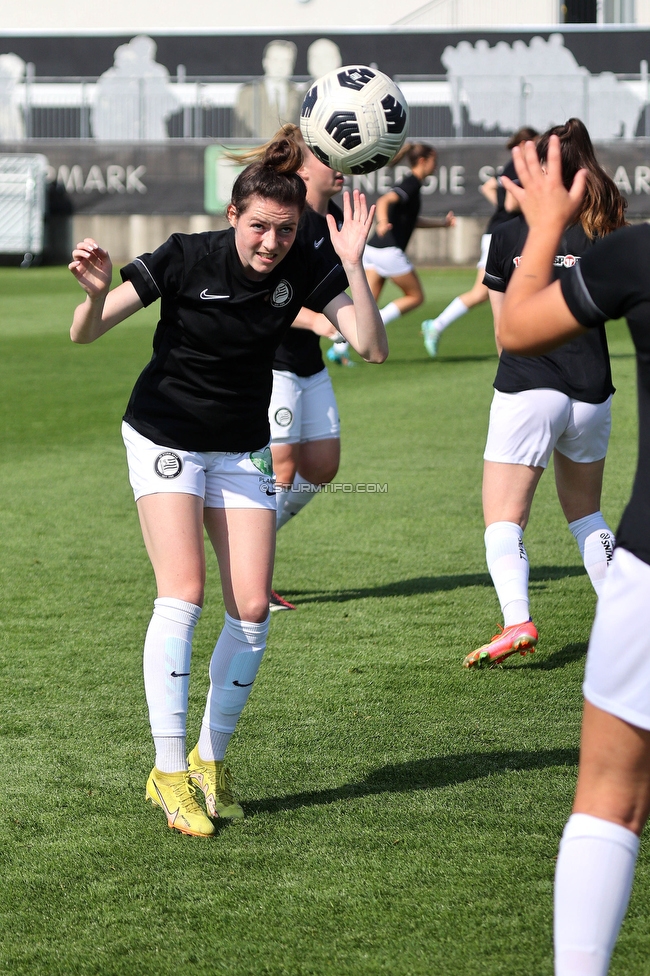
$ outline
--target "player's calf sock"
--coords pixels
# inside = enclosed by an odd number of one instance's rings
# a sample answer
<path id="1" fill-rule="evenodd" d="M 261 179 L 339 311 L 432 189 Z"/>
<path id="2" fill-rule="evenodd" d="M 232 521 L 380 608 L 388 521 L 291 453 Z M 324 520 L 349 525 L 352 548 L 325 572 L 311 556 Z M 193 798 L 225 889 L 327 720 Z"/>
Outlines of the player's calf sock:
<path id="1" fill-rule="evenodd" d="M 529 566 L 527 554 L 523 542 L 523 531 L 518 524 L 506 521 L 492 523 L 485 531 L 486 560 L 497 594 L 503 614 L 505 627 L 529 620 L 528 580 L 529 576 Z"/>
<path id="2" fill-rule="evenodd" d="M 394 302 L 390 302 L 380 310 L 380 314 L 383 324 L 385 325 L 399 318 L 402 314 L 400 309 Z"/>
<path id="3" fill-rule="evenodd" d="M 276 519 L 276 531 L 278 530 L 305 507 L 321 489 L 321 485 L 315 485 L 303 478 L 300 474 L 296 473 L 291 489 L 282 493 L 283 497 L 281 508 L 279 504 Z"/>
<path id="4" fill-rule="evenodd" d="M 627 828 L 587 814 L 573 814 L 566 825 L 560 845 L 555 877 L 554 914 L 555 976 L 606 976 L 611 954 L 628 904 L 639 846 L 639 838 Z"/>
<path id="5" fill-rule="evenodd" d="M 167 597 L 154 600 L 154 610 L 145 639 L 143 660 L 145 689 L 148 706 L 151 729 L 156 749 L 156 766 L 161 772 L 170 773 L 186 769 L 185 746 L 186 719 L 193 631 L 201 613 L 201 608 L 193 604 Z"/>
<path id="6" fill-rule="evenodd" d="M 225 613 L 225 624 L 213 652 L 210 664 L 210 685 L 198 745 L 200 758 L 204 761 L 221 761 L 249 695 L 265 649 L 269 625 L 270 615 L 261 623 L 238 620 Z"/>
<path id="7" fill-rule="evenodd" d="M 605 579 L 608 566 L 612 559 L 615 542 L 614 534 L 607 524 L 601 512 L 597 511 L 587 516 L 569 523 L 569 528 L 578 543 L 585 567 L 597 595 L 599 595 Z"/>
<path id="8" fill-rule="evenodd" d="M 349 342 L 345 341 L 338 341 L 334 342 L 332 347 L 337 355 L 342 357 L 347 356 L 349 348 Z"/>
<path id="9" fill-rule="evenodd" d="M 466 314 L 469 310 L 459 297 L 456 297 L 437 317 L 434 321 L 435 330 L 440 334 L 450 325 L 459 318 Z"/>

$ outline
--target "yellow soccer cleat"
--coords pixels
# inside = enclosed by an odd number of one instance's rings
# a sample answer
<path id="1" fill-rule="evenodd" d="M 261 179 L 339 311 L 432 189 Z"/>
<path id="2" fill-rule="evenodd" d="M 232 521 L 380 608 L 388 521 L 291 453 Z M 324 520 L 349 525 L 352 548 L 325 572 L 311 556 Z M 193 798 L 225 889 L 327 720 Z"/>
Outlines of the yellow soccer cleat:
<path id="1" fill-rule="evenodd" d="M 147 779 L 145 798 L 155 806 L 162 808 L 166 816 L 169 827 L 192 836 L 207 837 L 215 835 L 215 827 L 202 809 L 197 800 L 194 788 L 186 771 L 162 773 L 155 766 Z"/>
<path id="2" fill-rule="evenodd" d="M 529 620 L 519 624 L 509 626 L 501 630 L 499 634 L 495 635 L 489 643 L 480 647 L 465 657 L 463 666 L 467 668 L 499 663 L 518 651 L 522 656 L 529 652 L 533 653 L 538 641 L 538 633 L 533 621 Z"/>
<path id="3" fill-rule="evenodd" d="M 203 761 L 200 757 L 197 744 L 188 757 L 188 773 L 190 780 L 204 793 L 207 811 L 210 816 L 228 819 L 240 819 L 244 818 L 244 812 L 240 804 L 234 799 L 232 791 L 232 777 L 229 769 L 225 766 L 223 761 Z"/>

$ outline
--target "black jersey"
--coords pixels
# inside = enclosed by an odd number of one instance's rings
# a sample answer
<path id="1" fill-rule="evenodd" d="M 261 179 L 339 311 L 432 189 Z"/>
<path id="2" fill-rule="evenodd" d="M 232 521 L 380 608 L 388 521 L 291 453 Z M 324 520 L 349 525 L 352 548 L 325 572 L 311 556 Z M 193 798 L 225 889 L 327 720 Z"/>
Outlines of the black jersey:
<path id="1" fill-rule="evenodd" d="M 320 347 L 320 337 L 309 329 L 291 328 L 278 346 L 273 364 L 273 369 L 291 372 L 301 377 L 309 377 L 325 369 Z M 327 260 L 340 264 L 340 260 L 331 243 L 326 218 L 307 206 L 301 220 L 296 243 L 321 252 L 321 260 L 327 254 Z M 343 213 L 337 205 L 330 200 L 327 211 L 336 219 L 339 230 L 343 222 Z M 345 282 L 340 290 L 347 288 L 347 280 L 341 268 L 341 273 Z"/>
<path id="2" fill-rule="evenodd" d="M 415 175 L 411 174 L 391 189 L 400 197 L 397 202 L 390 203 L 388 207 L 388 220 L 393 226 L 382 236 L 374 234 L 368 242 L 369 246 L 380 248 L 395 247 L 405 250 L 416 225 L 421 205 L 420 194 L 421 182 Z"/>
<path id="3" fill-rule="evenodd" d="M 597 244 L 574 271 L 561 280 L 562 291 L 569 309 L 578 322 L 592 331 L 598 330 L 606 320 L 626 317 L 636 350 L 639 427 L 639 453 L 633 491 L 616 535 L 617 543 L 650 565 L 650 226 L 642 224 L 616 231 Z"/>
<path id="4" fill-rule="evenodd" d="M 574 399 L 590 403 L 602 403 L 614 392 L 605 331 L 602 326 L 547 354 L 536 357 L 525 357 L 502 352 L 493 387 L 504 393 L 516 393 L 531 389 L 549 388 L 557 390 Z M 491 238 L 484 282 L 491 290 L 505 292 L 508 282 L 519 263 L 528 232 L 524 217 L 519 215 L 500 226 Z M 567 230 L 563 236 L 559 253 L 554 261 L 554 277 L 561 277 L 591 249 L 592 243 L 578 224 Z"/>
<path id="5" fill-rule="evenodd" d="M 272 365 L 276 349 L 302 305 L 320 312 L 347 284 L 341 265 L 332 261 L 330 254 L 295 243 L 281 263 L 261 281 L 247 279 L 236 249 L 233 228 L 193 235 L 175 234 L 152 254 L 143 254 L 121 270 L 123 279 L 131 281 L 145 307 L 161 298 L 160 317 L 153 340 L 153 356 L 135 384 L 124 418 L 137 432 L 161 445 L 184 450 L 241 452 L 259 449 L 270 441 L 268 410 L 272 385 Z"/>
<path id="6" fill-rule="evenodd" d="M 497 183 L 497 203 L 496 208 L 490 220 L 485 232 L 491 234 L 499 226 L 503 223 L 513 218 L 516 214 L 505 209 L 506 191 L 505 187 L 501 184 L 499 176 Z M 513 180 L 517 179 L 517 176 L 513 161 L 510 160 L 503 169 L 501 174 Z"/>

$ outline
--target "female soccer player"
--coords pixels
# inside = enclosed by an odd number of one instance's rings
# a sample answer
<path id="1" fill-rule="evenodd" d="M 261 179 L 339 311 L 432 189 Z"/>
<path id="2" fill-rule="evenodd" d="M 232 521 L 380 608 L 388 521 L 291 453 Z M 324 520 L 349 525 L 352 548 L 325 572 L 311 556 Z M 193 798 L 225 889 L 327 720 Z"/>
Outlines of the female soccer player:
<path id="1" fill-rule="evenodd" d="M 614 537 L 600 511 L 603 472 L 611 424 L 610 408 L 613 391 L 606 339 L 603 326 L 542 357 L 531 359 L 504 352 L 500 356 L 484 457 L 483 492 L 486 557 L 504 617 L 504 631 L 465 657 L 465 667 L 499 662 L 516 652 L 534 651 L 539 636 L 529 614 L 528 585 L 528 561 L 523 539 L 537 485 L 553 453 L 557 494 L 596 593 L 600 592 L 613 551 Z M 542 136 L 537 146 L 541 161 L 545 162 L 550 134 L 559 137 L 566 179 L 570 182 L 581 167 L 588 168 L 588 189 L 578 220 L 565 229 L 554 262 L 555 273 L 561 277 L 587 253 L 595 240 L 623 225 L 625 203 L 615 185 L 598 164 L 588 133 L 581 121 L 572 119 Z M 506 223 L 492 238 L 485 277 L 490 293 L 498 345 L 501 312 L 505 290 L 521 256 L 528 230 L 523 216 Z"/>
<path id="2" fill-rule="evenodd" d="M 268 409 L 275 349 L 303 305 L 325 313 L 368 362 L 382 362 L 388 353 L 385 332 L 362 268 L 362 254 L 373 216 L 362 195 L 345 196 L 343 225 L 340 232 L 331 217 L 327 225 L 341 265 L 300 242 L 293 246 L 305 198 L 305 184 L 297 174 L 303 159 L 296 145 L 284 139 L 269 147 L 262 161 L 247 167 L 235 182 L 227 214 L 231 229 L 194 235 L 174 235 L 152 254 L 143 254 L 121 271 L 125 282 L 110 292 L 111 264 L 108 254 L 90 239 L 76 246 L 70 269 L 88 295 L 74 314 L 71 336 L 75 342 L 91 342 L 141 308 L 161 298 L 161 315 L 154 339 L 153 356 L 135 385 L 124 419 L 123 436 L 145 544 L 154 570 L 158 593 L 144 648 L 144 679 L 157 760 L 146 785 L 146 797 L 164 810 L 170 827 L 199 836 L 211 836 L 216 828 L 195 800 L 194 784 L 203 791 L 210 816 L 241 817 L 223 762 L 226 748 L 253 685 L 266 643 L 275 537 L 275 489 L 269 442 Z M 201 611 L 205 581 L 204 524 L 217 555 L 226 610 L 225 625 L 211 658 L 209 691 L 199 741 L 186 761 L 185 732 L 192 635 Z M 349 281 L 352 301 L 343 291 Z"/>
<path id="3" fill-rule="evenodd" d="M 277 494 L 277 530 L 299 513 L 325 483 L 329 483 L 337 474 L 340 457 L 340 428 L 338 410 L 331 381 L 321 355 L 319 335 L 334 337 L 338 333 L 324 314 L 303 308 L 277 348 L 273 365 L 273 388 L 269 412 L 273 463 L 277 486 L 284 489 Z M 326 214 L 331 214 L 339 228 L 343 223 L 343 213 L 331 199 L 343 188 L 343 175 L 322 163 L 305 145 L 298 126 L 286 123 L 274 138 L 287 138 L 297 145 L 303 154 L 303 164 L 299 172 L 307 187 L 307 204 L 300 223 L 298 238 L 305 246 L 318 251 L 335 265 L 340 263 L 330 240 Z M 270 611 L 296 609 L 272 589 L 270 603 Z M 240 159 L 248 161 L 261 159 L 267 147 L 263 146 L 239 155 Z"/>
<path id="4" fill-rule="evenodd" d="M 553 263 L 564 228 L 581 208 L 589 172 L 579 171 L 568 191 L 563 181 L 558 139 L 550 139 L 546 174 L 531 143 L 514 157 L 521 188 L 510 184 L 530 228 L 519 268 L 506 295 L 500 320 L 500 336 L 505 348 L 518 355 L 540 354 L 600 328 L 606 320 L 626 316 L 637 354 L 639 414 L 639 457 L 632 495 L 618 529 L 616 550 L 599 600 L 588 650 L 584 690 L 585 700 L 578 781 L 573 810 L 562 837 L 556 871 L 555 892 L 555 976 L 604 976 L 628 904 L 641 832 L 650 811 L 650 635 L 645 622 L 650 582 L 650 228 L 645 224 L 621 230 L 597 244 L 567 276 L 553 282 Z"/>
<path id="5" fill-rule="evenodd" d="M 422 322 L 422 329 L 425 347 L 431 357 L 436 357 L 440 335 L 455 321 L 464 315 L 472 308 L 488 300 L 488 290 L 483 280 L 492 233 L 503 223 L 518 214 L 518 207 L 513 196 L 507 193 L 499 178 L 493 177 L 479 187 L 480 192 L 496 208 L 481 239 L 481 252 L 477 266 L 478 270 L 476 280 L 470 291 L 458 296 L 434 319 L 429 319 Z M 516 131 L 506 145 L 510 152 L 516 146 L 536 138 L 539 134 L 529 126 Z M 503 169 L 503 176 L 515 178 L 514 164 L 511 159 Z"/>
<path id="6" fill-rule="evenodd" d="M 423 304 L 424 296 L 420 280 L 405 251 L 415 227 L 428 228 L 451 227 L 455 226 L 455 217 L 451 211 L 443 218 L 419 217 L 421 204 L 420 193 L 423 181 L 435 172 L 437 153 L 433 147 L 424 143 L 407 143 L 392 162 L 393 167 L 406 156 L 412 173 L 377 200 L 377 220 L 375 233 L 368 242 L 364 256 L 364 265 L 373 295 L 378 300 L 386 279 L 391 279 L 404 294 L 379 310 L 385 325 Z M 330 361 L 342 363 L 347 357 L 347 348 L 344 343 L 335 343 L 326 354 Z"/>

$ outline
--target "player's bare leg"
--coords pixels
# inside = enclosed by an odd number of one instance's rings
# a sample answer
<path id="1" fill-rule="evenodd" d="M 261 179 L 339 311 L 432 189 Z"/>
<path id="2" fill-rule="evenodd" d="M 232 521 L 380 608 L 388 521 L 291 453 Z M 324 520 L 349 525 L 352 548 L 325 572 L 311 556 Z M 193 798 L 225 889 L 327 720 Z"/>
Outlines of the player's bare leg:
<path id="1" fill-rule="evenodd" d="M 615 540 L 614 534 L 602 515 L 600 506 L 605 459 L 584 463 L 576 463 L 555 449 L 554 456 L 555 478 L 559 500 L 570 529 L 578 544 L 585 567 L 596 593 L 600 594 L 614 550 Z"/>

